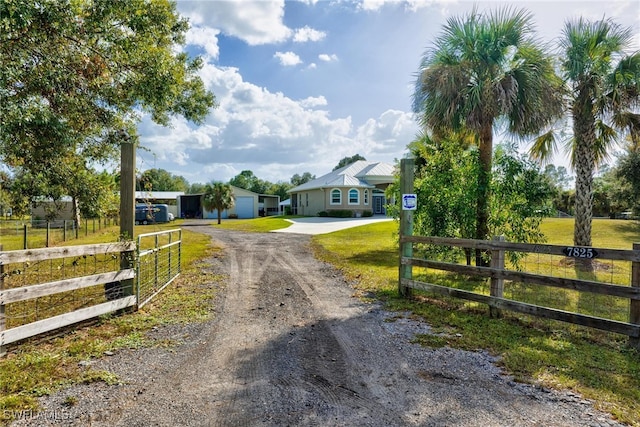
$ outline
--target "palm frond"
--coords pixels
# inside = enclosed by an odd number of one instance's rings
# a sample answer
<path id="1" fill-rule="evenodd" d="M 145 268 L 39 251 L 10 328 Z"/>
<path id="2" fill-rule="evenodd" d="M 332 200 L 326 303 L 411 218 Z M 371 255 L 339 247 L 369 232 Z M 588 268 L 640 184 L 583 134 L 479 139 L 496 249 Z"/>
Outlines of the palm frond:
<path id="1" fill-rule="evenodd" d="M 534 141 L 529 151 L 529 153 L 533 160 L 543 165 L 549 164 L 553 157 L 557 151 L 557 136 L 555 130 L 552 129 L 538 136 Z"/>

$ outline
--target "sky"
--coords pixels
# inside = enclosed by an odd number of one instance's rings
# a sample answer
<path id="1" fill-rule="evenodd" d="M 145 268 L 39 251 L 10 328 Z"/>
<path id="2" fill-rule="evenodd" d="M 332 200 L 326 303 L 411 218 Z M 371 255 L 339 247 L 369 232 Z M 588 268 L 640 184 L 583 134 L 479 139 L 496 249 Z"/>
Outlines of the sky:
<path id="1" fill-rule="evenodd" d="M 138 127 L 141 148 L 137 152 L 138 170 L 160 168 L 184 177 L 189 183 L 226 182 L 244 170 L 251 170 L 258 178 L 272 182 L 288 182 L 293 175 L 309 172 L 317 176 L 330 172 L 342 158 L 358 154 L 370 161 L 394 162 L 406 155 L 406 147 L 420 132 L 410 105 L 420 59 L 441 31 L 448 18 L 465 16 L 475 7 L 480 11 L 491 11 L 507 6 L 526 9 L 532 14 L 538 38 L 545 43 L 556 43 L 567 20 L 612 18 L 618 24 L 632 28 L 635 35 L 633 49 L 640 49 L 640 1 L 519 1 L 515 2 L 398 0 L 196 1 L 177 0 L 179 14 L 188 18 L 191 26 L 182 49 L 203 58 L 204 65 L 199 74 L 205 84 L 216 96 L 217 108 L 211 110 L 203 125 L 195 125 L 176 117 L 170 127 L 160 127 L 144 116 Z M 569 166 L 563 156 L 558 154 L 553 164 Z M 509 139 L 508 135 L 496 135 L 496 141 Z"/>

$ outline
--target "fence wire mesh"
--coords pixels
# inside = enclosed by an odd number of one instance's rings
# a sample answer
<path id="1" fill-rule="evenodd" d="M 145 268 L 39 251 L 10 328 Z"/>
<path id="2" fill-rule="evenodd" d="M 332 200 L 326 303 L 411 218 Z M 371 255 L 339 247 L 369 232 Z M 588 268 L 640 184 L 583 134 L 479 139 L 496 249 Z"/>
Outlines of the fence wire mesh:
<path id="1" fill-rule="evenodd" d="M 137 281 L 138 303 L 138 307 L 142 307 L 145 304 L 179 275 L 181 270 L 181 230 L 170 230 L 162 232 L 143 234 L 138 236 L 138 264 L 136 280 Z"/>
<path id="2" fill-rule="evenodd" d="M 120 270 L 120 257 L 118 253 L 104 253 L 69 257 L 30 262 L 11 263 L 0 266 L 1 271 L 0 278 L 3 290 L 27 287 L 46 283 Z M 48 295 L 4 305 L 4 314 L 5 328 L 9 329 L 102 303 L 108 301 L 106 285 L 101 284 L 84 288 Z M 110 287 L 118 293 L 121 285 L 117 283 Z"/>

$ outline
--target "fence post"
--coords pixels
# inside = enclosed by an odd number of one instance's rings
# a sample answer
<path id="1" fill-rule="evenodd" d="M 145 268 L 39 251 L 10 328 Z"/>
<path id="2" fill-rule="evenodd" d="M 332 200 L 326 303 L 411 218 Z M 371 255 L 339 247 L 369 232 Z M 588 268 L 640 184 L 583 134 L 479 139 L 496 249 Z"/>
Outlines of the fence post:
<path id="1" fill-rule="evenodd" d="M 67 240 L 67 228 L 66 226 L 67 220 L 63 220 L 63 242 L 66 242 Z"/>
<path id="2" fill-rule="evenodd" d="M 491 258 L 490 267 L 493 269 L 498 269 L 503 270 L 505 265 L 505 251 L 501 248 L 491 250 Z M 492 297 L 503 298 L 504 284 L 504 280 L 500 278 L 491 277 L 490 282 L 490 294 Z M 498 318 L 502 317 L 502 311 L 496 307 L 490 306 L 490 317 L 494 318 Z M 495 242 L 505 242 L 505 236 L 494 236 L 492 240 Z"/>
<path id="3" fill-rule="evenodd" d="M 2 299 L 0 299 L 0 334 L 3 334 L 6 327 L 5 314 L 5 305 Z M 0 263 L 0 292 L 4 290 L 4 265 Z M 6 355 L 6 346 L 0 346 L 0 358 Z M 0 253 L 3 249 L 3 244 L 0 244 Z"/>
<path id="4" fill-rule="evenodd" d="M 28 245 L 27 241 L 28 237 L 27 224 L 23 224 L 23 249 L 28 249 Z"/>
<path id="5" fill-rule="evenodd" d="M 400 245 L 399 274 L 399 279 L 398 288 L 399 294 L 403 297 L 409 297 L 412 289 L 402 284 L 403 279 L 412 279 L 412 265 L 407 265 L 402 263 L 402 258 L 413 256 L 413 244 L 410 242 L 402 242 L 402 237 L 413 235 L 413 210 L 402 210 L 402 200 L 400 200 L 401 205 L 400 214 L 400 221 L 399 236 L 401 240 Z M 401 159 L 400 182 L 400 198 L 404 194 L 412 194 L 414 187 L 414 159 L 410 158 Z"/>
<path id="6" fill-rule="evenodd" d="M 630 310 L 629 323 L 636 325 L 640 325 L 640 300 L 634 299 L 630 299 Z M 640 262 L 634 261 L 632 264 L 632 269 L 631 286 L 635 288 L 640 288 Z M 629 346 L 630 346 L 640 351 L 640 337 L 629 337 Z M 633 250 L 640 250 L 640 243 L 633 243 Z"/>
<path id="7" fill-rule="evenodd" d="M 47 221 L 46 226 L 46 246 L 47 248 L 50 247 L 50 223 L 51 222 Z"/>
<path id="8" fill-rule="evenodd" d="M 121 146 L 120 207 L 120 240 L 134 240 L 135 195 L 135 181 L 136 145 L 126 133 L 124 133 L 121 142 Z M 121 269 L 134 268 L 134 263 L 135 251 L 121 253 Z M 123 293 L 125 296 L 134 295 L 134 279 L 129 279 L 122 282 Z"/>

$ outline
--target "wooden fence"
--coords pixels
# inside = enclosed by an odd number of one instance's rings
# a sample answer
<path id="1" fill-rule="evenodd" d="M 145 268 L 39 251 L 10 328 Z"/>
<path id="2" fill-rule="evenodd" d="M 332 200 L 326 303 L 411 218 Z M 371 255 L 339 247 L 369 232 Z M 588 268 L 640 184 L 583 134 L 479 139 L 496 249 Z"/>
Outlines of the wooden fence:
<path id="1" fill-rule="evenodd" d="M 136 246 L 135 242 L 122 242 L 118 243 L 96 244 L 67 247 L 9 251 L 2 252 L 0 247 L 0 354 L 6 345 L 33 336 L 135 305 L 137 300 L 132 289 L 121 288 L 109 295 L 108 290 L 114 291 L 114 284 L 132 283 L 136 273 L 133 262 Z M 77 290 L 104 285 L 107 292 L 103 291 L 103 302 L 18 326 L 6 329 L 6 306 Z M 51 263 L 55 260 L 66 259 L 71 261 L 61 261 L 57 268 L 51 268 L 44 273 L 50 280 L 57 275 L 56 271 L 65 268 L 65 263 L 75 268 L 81 260 L 93 257 L 106 256 L 116 260 L 116 265 L 123 265 L 119 261 L 125 254 L 128 260 L 126 268 L 115 269 L 111 271 L 105 271 L 80 277 L 66 278 L 28 286 L 6 287 L 9 278 L 20 277 L 32 266 L 42 262 Z"/>
<path id="2" fill-rule="evenodd" d="M 631 250 L 516 243 L 505 242 L 503 238 L 497 238 L 492 241 L 418 236 L 413 236 L 413 221 L 412 206 L 403 206 L 400 217 L 400 246 L 399 291 L 402 296 L 409 296 L 412 288 L 484 303 L 490 306 L 490 314 L 498 317 L 503 309 L 623 334 L 628 336 L 630 346 L 640 349 L 640 244 L 635 243 Z M 628 299 L 628 321 L 620 321 L 517 301 L 505 297 L 505 280 L 510 284 L 521 283 L 542 287 L 549 287 Z M 595 280 L 559 277 L 537 274 L 505 268 L 505 255 L 506 251 L 564 257 L 574 262 L 604 260 L 631 262 L 630 282 L 628 286 L 611 284 Z M 491 255 L 490 267 L 465 265 L 414 257 L 414 244 L 441 245 L 488 251 Z M 413 266 L 490 279 L 489 295 L 472 291 L 415 280 L 413 274 Z M 401 194 L 411 196 L 413 192 L 412 168 L 413 164 L 412 159 L 403 159 L 401 163 L 401 173 L 404 178 L 408 175 L 411 179 L 401 179 Z"/>

